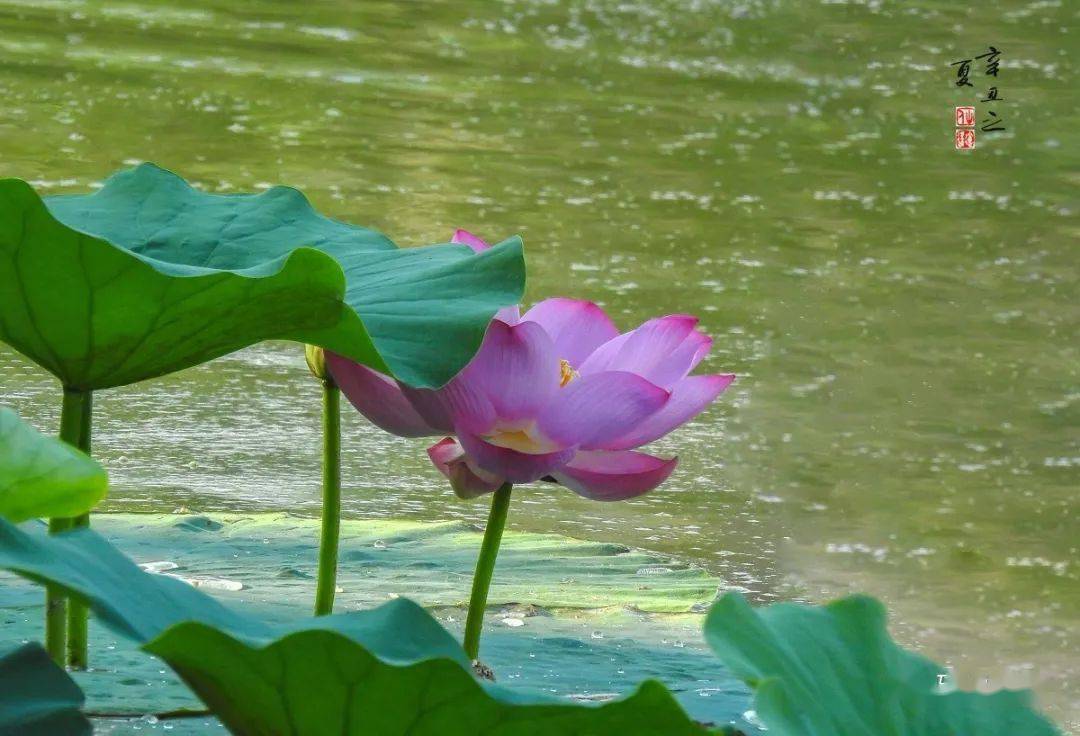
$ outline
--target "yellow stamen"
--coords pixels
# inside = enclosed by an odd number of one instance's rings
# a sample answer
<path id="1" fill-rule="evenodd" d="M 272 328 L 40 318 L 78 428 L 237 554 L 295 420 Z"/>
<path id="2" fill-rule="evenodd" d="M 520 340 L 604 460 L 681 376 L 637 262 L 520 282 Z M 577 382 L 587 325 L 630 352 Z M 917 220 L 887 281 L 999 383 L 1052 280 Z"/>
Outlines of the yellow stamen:
<path id="1" fill-rule="evenodd" d="M 484 438 L 492 444 L 525 453 L 536 454 L 544 451 L 539 442 L 527 431 L 523 429 L 498 431 Z"/>
<path id="2" fill-rule="evenodd" d="M 566 386 L 571 381 L 579 376 L 579 373 L 573 369 L 568 361 L 564 359 L 560 359 L 560 387 Z"/>

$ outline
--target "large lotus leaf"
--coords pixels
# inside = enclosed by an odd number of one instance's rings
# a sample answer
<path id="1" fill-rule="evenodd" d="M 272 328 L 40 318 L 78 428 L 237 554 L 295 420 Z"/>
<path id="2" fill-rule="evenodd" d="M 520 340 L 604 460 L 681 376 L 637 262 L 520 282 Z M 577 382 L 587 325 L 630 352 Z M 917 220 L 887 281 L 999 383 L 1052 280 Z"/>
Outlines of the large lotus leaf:
<path id="1" fill-rule="evenodd" d="M 127 384 L 195 365 L 264 339 L 281 338 L 317 344 L 419 386 L 438 386 L 450 379 L 473 355 L 495 310 L 520 300 L 525 280 L 521 243 L 517 237 L 481 254 L 450 244 L 400 250 L 378 232 L 323 217 L 294 189 L 279 186 L 257 195 L 216 195 L 200 192 L 171 172 L 146 164 L 114 175 L 95 194 L 40 197 L 21 179 L 0 179 L 0 337 L 58 377 L 68 388 L 95 389 Z"/>
<path id="2" fill-rule="evenodd" d="M 0 655 L 0 736 L 80 736 L 91 733 L 91 724 L 80 712 L 84 698 L 80 689 L 65 672 L 54 663 L 43 648 L 38 643 L 30 643 Z"/>
<path id="3" fill-rule="evenodd" d="M 84 454 L 59 440 L 42 435 L 23 422 L 8 408 L 0 407 L 0 516 L 16 521 L 39 517 L 72 517 L 88 511 L 106 495 L 107 479 L 102 467 Z"/>
<path id="4" fill-rule="evenodd" d="M 946 671 L 931 661 L 897 646 L 887 634 L 885 608 L 873 598 L 855 595 L 820 607 L 781 602 L 755 611 L 739 594 L 727 594 L 711 609 L 705 624 L 706 640 L 727 666 L 754 688 L 757 714 L 775 736 L 1054 736 L 1056 729 L 1032 709 L 1030 691 L 1001 691 L 987 695 L 961 691 L 942 692 L 937 677 Z"/>
<path id="5" fill-rule="evenodd" d="M 475 680 L 460 644 L 425 611 L 413 602 L 400 598 L 368 611 L 309 619 L 284 627 L 268 625 L 230 609 L 178 579 L 146 573 L 90 529 L 81 529 L 50 537 L 36 524 L 20 529 L 0 519 L 0 566 L 37 580 L 50 582 L 85 600 L 107 625 L 143 644 L 146 650 L 164 658 L 235 734 L 427 734 L 443 736 L 486 734 L 541 736 L 624 734 L 671 736 L 706 733 L 704 728 L 692 722 L 663 686 L 648 680 L 630 697 L 600 705 L 573 703 L 508 689 Z"/>
<path id="6" fill-rule="evenodd" d="M 169 663 L 234 734 L 278 734 L 285 723 L 295 734 L 410 734 L 414 736 L 558 736 L 574 734 L 703 734 L 706 730 L 691 723 L 669 692 L 656 681 L 646 681 L 628 698 L 593 707 L 479 683 L 468 671 L 459 645 L 428 613 L 402 598 L 370 611 L 352 615 L 353 621 L 332 622 L 327 630 L 308 629 L 287 635 L 265 646 L 254 646 L 204 624 L 188 623 L 172 628 L 144 648 Z"/>

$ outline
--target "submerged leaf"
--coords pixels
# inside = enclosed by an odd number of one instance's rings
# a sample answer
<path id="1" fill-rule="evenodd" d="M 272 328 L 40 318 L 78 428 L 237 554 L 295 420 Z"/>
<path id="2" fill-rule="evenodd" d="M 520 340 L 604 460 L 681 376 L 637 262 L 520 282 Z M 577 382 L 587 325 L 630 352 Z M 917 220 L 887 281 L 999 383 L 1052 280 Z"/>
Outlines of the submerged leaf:
<path id="1" fill-rule="evenodd" d="M 357 734 L 503 735 L 626 734 L 669 736 L 704 734 L 706 729 L 692 722 L 664 686 L 647 680 L 630 697 L 601 704 L 580 704 L 478 682 L 460 645 L 432 616 L 410 600 L 397 599 L 372 610 L 308 619 L 286 627 L 273 626 L 236 612 L 177 579 L 146 573 L 94 532 L 85 528 L 51 537 L 36 525 L 20 529 L 0 519 L 0 566 L 37 580 L 54 583 L 86 601 L 105 623 L 168 662 L 235 734 Z"/>
<path id="2" fill-rule="evenodd" d="M 0 655 L 0 736 L 80 736 L 91 733 L 91 724 L 80 712 L 84 699 L 80 689 L 64 671 L 54 663 L 43 648 L 38 643 L 30 643 Z"/>
<path id="3" fill-rule="evenodd" d="M 681 564 L 665 556 L 615 544 L 509 530 L 504 534 L 498 563 L 500 574 L 493 582 L 488 605 L 492 609 L 523 602 L 544 609 L 591 611 L 598 615 L 675 614 L 706 610 L 722 581 L 697 566 Z M 305 611 L 310 605 L 312 578 L 318 548 L 320 520 L 283 513 L 249 513 L 198 514 L 109 513 L 96 515 L 93 528 L 130 556 L 141 561 L 175 560 L 191 573 L 230 580 L 258 598 Z M 461 583 L 470 579 L 483 532 L 466 521 L 437 522 L 379 519 L 342 519 L 340 533 L 338 585 L 345 589 L 336 596 L 345 611 L 371 607 L 397 594 L 405 594 L 423 606 L 467 606 L 469 589 Z"/>
<path id="4" fill-rule="evenodd" d="M 724 663 L 756 690 L 755 706 L 758 716 L 775 736 L 1055 736 L 1055 728 L 1031 708 L 1031 692 L 1003 690 L 989 695 L 961 691 L 939 692 L 938 675 L 945 671 L 933 662 L 896 645 L 886 632 L 884 607 L 872 597 L 853 596 L 822 606 L 782 603 L 755 610 L 738 594 L 726 594 L 711 610 L 705 623 L 705 638 Z"/>
<path id="5" fill-rule="evenodd" d="M 41 198 L 21 179 L 0 179 L 0 337 L 58 377 L 65 386 L 86 390 L 127 384 L 179 370 L 266 339 L 287 339 L 319 345 L 420 387 L 445 384 L 472 356 L 497 308 L 519 302 L 525 282 L 520 240 L 515 238 L 479 255 L 461 244 L 399 249 L 381 233 L 322 217 L 297 190 L 278 186 L 258 195 L 214 195 L 197 191 L 176 175 L 146 163 L 112 176 L 98 193 Z"/>
<path id="6" fill-rule="evenodd" d="M 38 517 L 72 517 L 88 511 L 106 495 L 107 481 L 104 469 L 89 457 L 61 441 L 41 434 L 20 420 L 12 410 L 0 406 L 0 515 L 16 522 Z"/>

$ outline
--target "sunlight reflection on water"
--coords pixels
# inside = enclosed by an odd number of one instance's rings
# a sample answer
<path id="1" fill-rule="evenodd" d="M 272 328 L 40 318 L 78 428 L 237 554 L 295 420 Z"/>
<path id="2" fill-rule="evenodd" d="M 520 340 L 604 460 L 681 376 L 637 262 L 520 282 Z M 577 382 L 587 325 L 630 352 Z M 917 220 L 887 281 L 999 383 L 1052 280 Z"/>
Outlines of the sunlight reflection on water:
<path id="1" fill-rule="evenodd" d="M 717 343 L 703 370 L 737 372 L 740 380 L 703 417 L 658 445 L 680 456 L 680 468 L 665 489 L 632 502 L 600 506 L 547 486 L 521 492 L 510 524 L 650 547 L 701 561 L 758 601 L 795 597 L 819 600 L 860 589 L 887 599 L 900 637 L 957 666 L 962 685 L 1020 666 L 1059 718 L 1080 719 L 1076 651 L 1080 605 L 1076 511 L 1079 476 L 1075 214 L 1066 149 L 1078 121 L 1060 91 L 1075 81 L 1064 3 L 1010 3 L 999 17 L 954 4 L 699 2 L 532 1 L 424 8 L 394 3 L 219 6 L 0 0 L 0 126 L 5 174 L 23 176 L 44 192 L 84 190 L 120 166 L 151 158 L 216 192 L 258 190 L 280 181 L 299 186 L 331 215 L 379 227 L 404 245 L 443 240 L 459 225 L 489 236 L 523 233 L 529 254 L 531 299 L 562 292 L 598 300 L 624 327 L 675 310 L 697 314 Z M 113 509 L 318 509 L 318 395 L 296 346 L 261 345 L 181 374 L 98 396 L 95 450 L 113 475 Z M 484 504 L 458 502 L 425 462 L 424 443 L 379 435 L 350 413 L 345 419 L 346 514 L 482 520 Z M 989 40 L 1008 50 L 1003 67 L 1019 121 L 1014 130 L 961 160 L 941 132 L 952 102 L 948 62 Z M 2 398 L 44 430 L 55 428 L 58 406 L 51 382 L 6 349 L 0 351 Z"/>

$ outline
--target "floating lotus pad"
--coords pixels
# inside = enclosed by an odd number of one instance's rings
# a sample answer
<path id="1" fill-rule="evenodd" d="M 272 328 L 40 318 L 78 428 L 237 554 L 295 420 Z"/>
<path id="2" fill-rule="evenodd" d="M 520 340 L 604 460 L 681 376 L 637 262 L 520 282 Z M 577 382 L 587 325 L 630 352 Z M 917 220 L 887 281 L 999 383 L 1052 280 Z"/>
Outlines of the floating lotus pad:
<path id="1" fill-rule="evenodd" d="M 294 189 L 279 186 L 257 195 L 210 195 L 194 189 L 177 175 L 149 164 L 115 174 L 95 194 L 41 197 L 22 179 L 0 179 L 0 337 L 56 376 L 68 388 L 87 390 L 128 384 L 195 365 L 265 339 L 280 338 L 320 345 L 417 386 L 439 386 L 453 376 L 476 352 L 489 320 L 499 307 L 519 302 L 525 282 L 521 242 L 516 237 L 480 255 L 459 244 L 400 249 L 380 233 L 323 217 Z"/>
<path id="2" fill-rule="evenodd" d="M 701 608 L 714 597 L 719 580 L 663 556 L 609 544 L 577 541 L 560 536 L 506 533 L 507 553 L 498 564 L 527 570 L 527 586 L 498 576 L 485 636 L 485 660 L 495 668 L 500 683 L 546 691 L 556 696 L 622 694 L 647 677 L 656 677 L 671 687 L 690 714 L 699 720 L 721 723 L 739 719 L 750 698 L 745 686 L 719 666 L 700 640 L 702 614 L 686 612 Z M 153 563 L 164 572 L 200 584 L 202 590 L 245 614 L 282 626 L 309 616 L 316 561 L 317 521 L 278 514 L 149 515 L 150 514 L 96 514 L 95 528 L 139 563 Z M 399 594 L 443 606 L 432 610 L 449 630 L 461 629 L 465 612 L 447 602 L 464 600 L 481 534 L 468 524 L 367 520 L 344 520 L 342 582 L 346 590 L 338 595 L 337 612 L 374 607 Z M 94 711 L 138 713 L 202 707 L 183 685 L 130 643 L 92 622 L 94 671 L 75 674 Z M 40 635 L 38 587 L 0 572 L 0 629 L 11 642 Z M 169 733 L 217 733 L 211 721 L 169 721 Z M 130 733 L 124 722 L 95 720 L 96 733 Z M 138 723 L 141 732 L 164 730 L 162 724 Z M 609 590 L 626 603 L 614 604 L 597 590 Z"/>
<path id="3" fill-rule="evenodd" d="M 719 724 L 738 720 L 749 699 L 720 663 L 698 648 L 699 611 L 719 582 L 693 568 L 681 567 L 668 558 L 608 544 L 513 532 L 506 535 L 508 577 L 527 576 L 528 584 L 497 585 L 484 654 L 504 681 L 591 695 L 617 692 L 651 674 L 672 687 L 692 715 Z M 857 597 L 820 607 L 784 603 L 753 610 L 741 598 L 730 596 L 717 605 L 707 622 L 708 641 L 743 680 L 756 687 L 758 716 L 779 734 L 847 735 L 862 721 L 875 733 L 1052 736 L 1054 728 L 1030 708 L 1030 693 L 1005 691 L 989 695 L 936 692 L 937 665 L 897 647 L 886 635 L 883 609 L 873 600 Z M 316 522 L 280 514 L 174 515 L 102 514 L 103 532 L 138 560 L 201 585 L 221 600 L 268 621 L 294 622 L 308 610 L 315 552 Z M 349 582 L 339 597 L 339 610 L 373 606 L 397 594 L 415 595 L 443 608 L 441 616 L 452 627 L 460 624 L 460 593 L 479 533 L 466 524 L 346 520 L 343 549 L 353 558 L 343 564 Z M 197 703 L 122 642 L 101 635 L 96 640 L 109 647 L 98 664 L 116 669 L 78 675 L 97 709 L 129 711 L 197 707 Z M 26 585 L 5 586 L 0 616 L 12 617 L 40 601 Z M 592 592 L 608 585 L 628 591 L 620 604 L 609 606 Z M 211 721 L 175 723 L 173 732 L 197 733 L 214 728 Z M 122 722 L 102 722 L 103 732 L 125 733 Z M 197 636 L 214 638 L 216 648 L 237 646 L 203 630 Z M 9 634 L 24 633 L 16 620 Z"/>
<path id="4" fill-rule="evenodd" d="M 30 518 L 53 516 L 75 516 L 88 511 L 105 496 L 107 488 L 106 472 L 95 461 L 59 440 L 39 434 L 8 408 L 0 407 L 0 515 L 16 522 Z"/>
<path id="5" fill-rule="evenodd" d="M 169 573 L 212 581 L 208 584 L 227 590 L 226 580 L 245 586 L 235 597 L 309 606 L 316 565 L 320 522 L 283 513 L 188 515 L 101 514 L 96 517 L 96 530 L 139 562 L 166 561 L 180 566 Z M 516 603 L 550 609 L 630 609 L 646 613 L 702 613 L 716 597 L 720 581 L 699 567 L 683 564 L 672 558 L 609 543 L 582 541 L 556 535 L 506 532 L 489 601 L 493 607 Z M 338 611 L 369 607 L 396 595 L 405 595 L 425 606 L 465 606 L 482 533 L 471 524 L 345 519 L 341 527 Z"/>
<path id="6" fill-rule="evenodd" d="M 30 524 L 23 531 L 0 519 L 0 566 L 64 587 L 70 594 L 84 599 L 107 625 L 168 662 L 234 733 L 345 734 L 391 733 L 436 734 L 530 734 L 537 736 L 585 733 L 686 734 L 704 734 L 706 730 L 689 719 L 663 685 L 646 680 L 629 697 L 600 704 L 576 704 L 543 695 L 477 682 L 458 642 L 419 606 L 406 599 L 392 601 L 376 609 L 324 617 L 275 626 L 233 610 L 179 580 L 143 572 L 95 532 L 84 528 L 50 537 L 40 525 Z"/>

